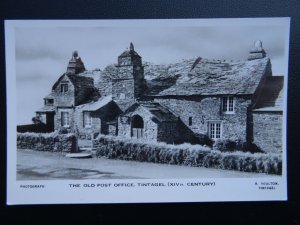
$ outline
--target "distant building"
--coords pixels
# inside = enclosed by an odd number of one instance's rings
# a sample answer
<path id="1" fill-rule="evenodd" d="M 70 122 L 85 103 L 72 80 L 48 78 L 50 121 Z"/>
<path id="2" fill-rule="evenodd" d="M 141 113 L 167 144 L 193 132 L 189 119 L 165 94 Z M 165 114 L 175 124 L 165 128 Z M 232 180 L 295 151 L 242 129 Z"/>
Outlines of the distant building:
<path id="1" fill-rule="evenodd" d="M 73 53 L 66 72 L 55 83 L 50 94 L 44 98 L 45 102 L 44 107 L 36 112 L 37 116 L 46 124 L 54 130 L 64 128 L 76 133 L 82 138 L 92 138 L 100 133 L 130 138 L 134 138 L 172 143 L 204 143 L 209 140 L 229 140 L 255 144 L 265 152 L 282 152 L 282 98 L 283 76 L 272 76 L 271 63 L 260 41 L 257 41 L 249 54 L 248 60 L 244 61 L 214 60 L 200 58 L 182 61 L 174 64 L 162 65 L 143 64 L 141 56 L 134 50 L 133 44 L 119 56 L 117 64 L 107 66 L 103 71 L 97 70 L 87 71 L 77 52 Z"/>

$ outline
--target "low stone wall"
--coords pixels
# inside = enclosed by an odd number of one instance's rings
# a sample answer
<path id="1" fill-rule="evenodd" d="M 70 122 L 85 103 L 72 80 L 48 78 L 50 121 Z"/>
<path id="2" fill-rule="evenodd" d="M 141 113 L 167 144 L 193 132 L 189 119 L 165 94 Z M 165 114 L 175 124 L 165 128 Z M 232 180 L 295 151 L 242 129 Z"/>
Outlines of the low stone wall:
<path id="1" fill-rule="evenodd" d="M 59 134 L 56 132 L 52 132 L 54 133 L 17 133 L 17 148 L 20 149 L 29 149 L 39 151 L 64 152 L 77 152 L 79 151 L 77 139 L 75 135 L 73 134 Z"/>

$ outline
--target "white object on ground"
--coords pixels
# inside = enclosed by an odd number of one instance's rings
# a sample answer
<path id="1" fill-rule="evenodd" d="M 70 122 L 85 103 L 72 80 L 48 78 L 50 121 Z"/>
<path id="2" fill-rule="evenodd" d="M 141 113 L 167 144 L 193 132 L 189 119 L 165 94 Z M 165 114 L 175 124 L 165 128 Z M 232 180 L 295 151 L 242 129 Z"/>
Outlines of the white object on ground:
<path id="1" fill-rule="evenodd" d="M 72 158 L 91 158 L 92 156 L 92 154 L 90 153 L 70 153 L 65 155 L 67 156 L 65 157 Z"/>

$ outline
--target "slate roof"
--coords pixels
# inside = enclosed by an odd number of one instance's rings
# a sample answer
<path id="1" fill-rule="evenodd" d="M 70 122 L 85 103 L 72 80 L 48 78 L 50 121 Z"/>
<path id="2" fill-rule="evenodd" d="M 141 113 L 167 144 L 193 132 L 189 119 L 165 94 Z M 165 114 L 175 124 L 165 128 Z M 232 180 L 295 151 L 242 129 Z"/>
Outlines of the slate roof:
<path id="1" fill-rule="evenodd" d="M 141 58 L 137 52 L 133 50 L 127 50 L 123 52 L 119 57 L 122 57 L 120 58 L 124 57 L 137 56 Z"/>
<path id="2" fill-rule="evenodd" d="M 89 87 L 90 85 L 90 88 L 94 88 L 93 83 L 93 78 L 79 75 L 77 74 L 72 74 L 64 73 L 54 84 L 52 88 L 53 91 L 59 84 L 62 79 L 65 75 L 69 78 L 72 84 L 77 88 L 81 88 L 81 87 L 84 83 L 85 87 L 87 83 Z"/>
<path id="3" fill-rule="evenodd" d="M 92 88 L 94 87 L 93 84 L 93 78 L 89 77 L 82 76 L 73 74 L 67 74 L 68 77 L 73 84 L 74 86 L 80 88 L 83 84 L 87 84 L 90 85 L 88 86 Z"/>
<path id="4" fill-rule="evenodd" d="M 123 112 L 133 105 L 134 104 L 136 103 L 132 100 L 114 100 L 118 106 Z"/>
<path id="5" fill-rule="evenodd" d="M 107 78 L 112 79 L 110 80 L 125 79 L 133 79 L 133 68 L 131 67 L 120 67 L 115 64 L 112 64 L 108 66 L 102 71 L 101 75 L 104 79 Z"/>
<path id="6" fill-rule="evenodd" d="M 46 105 L 44 106 L 35 112 L 55 112 L 55 107 L 53 106 L 48 106 Z"/>
<path id="7" fill-rule="evenodd" d="M 96 81 L 99 77 L 102 71 L 99 69 L 95 69 L 93 70 L 86 70 L 79 74 L 78 75 L 85 77 L 89 77 L 95 80 L 93 81 Z"/>
<path id="8" fill-rule="evenodd" d="M 108 66 L 102 71 L 101 76 L 105 78 L 114 79 L 122 78 L 122 75 L 124 74 L 120 74 L 119 68 L 116 64 L 112 64 Z M 129 67 L 128 68 L 129 70 Z M 131 77 L 132 79 L 132 76 Z"/>
<path id="9" fill-rule="evenodd" d="M 157 122 L 155 123 L 164 122 L 174 122 L 178 120 L 178 118 L 172 113 L 167 109 L 159 104 L 160 103 L 152 102 L 138 102 L 133 105 L 126 110 L 123 115 L 130 115 L 134 113 L 137 108 L 142 107 L 146 110 L 150 112 L 152 115 L 152 121 Z"/>
<path id="10" fill-rule="evenodd" d="M 254 111 L 282 111 L 283 109 L 283 91 L 284 77 L 282 76 L 274 76 L 272 77 L 268 77 L 263 91 L 258 101 L 254 107 Z"/>
<path id="11" fill-rule="evenodd" d="M 51 93 L 45 96 L 44 99 L 54 99 L 55 97 L 55 96 L 51 91 Z"/>
<path id="12" fill-rule="evenodd" d="M 258 86 L 263 75 L 268 71 L 271 76 L 271 66 L 269 58 L 265 58 L 248 61 L 241 61 L 211 60 L 199 58 L 195 60 L 188 60 L 164 68 L 160 66 L 156 68 L 163 71 L 156 75 L 156 79 L 151 73 L 152 80 L 148 80 L 147 83 L 149 91 L 146 95 L 151 96 L 170 96 L 179 95 L 183 96 L 190 95 L 216 95 L 233 94 L 237 95 L 242 94 L 254 94 Z M 149 76 L 149 72 L 145 70 L 145 77 Z"/>
<path id="13" fill-rule="evenodd" d="M 193 65 L 197 59 L 195 58 L 191 58 L 193 59 L 183 60 L 179 62 L 171 64 L 160 65 L 156 65 L 149 63 L 146 62 L 144 65 L 144 75 L 147 83 L 148 89 L 148 90 L 145 95 L 156 95 L 160 93 L 160 92 L 169 88 L 176 84 L 177 81 L 179 77 L 182 77 L 187 76 Z"/>
<path id="14" fill-rule="evenodd" d="M 116 76 L 117 76 L 118 71 L 118 67 L 114 64 L 112 64 L 107 66 L 106 66 L 104 70 L 101 72 L 101 76 L 103 77 L 107 77 L 112 78 Z"/>
<path id="15" fill-rule="evenodd" d="M 77 108 L 79 108 L 83 111 L 95 111 L 99 109 L 100 109 L 108 104 L 112 101 L 112 96 L 110 95 L 108 96 L 106 96 L 99 99 L 97 101 L 85 104 L 82 105 Z"/>

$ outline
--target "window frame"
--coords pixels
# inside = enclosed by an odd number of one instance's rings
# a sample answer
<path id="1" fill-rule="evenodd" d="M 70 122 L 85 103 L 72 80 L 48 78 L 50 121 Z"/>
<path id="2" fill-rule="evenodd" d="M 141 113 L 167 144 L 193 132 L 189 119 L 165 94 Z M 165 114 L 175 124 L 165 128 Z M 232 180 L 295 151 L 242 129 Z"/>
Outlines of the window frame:
<path id="1" fill-rule="evenodd" d="M 84 111 L 83 114 L 83 127 L 86 128 L 91 128 L 92 126 L 92 121 L 91 112 L 89 111 Z M 87 118 L 86 115 L 88 115 L 88 120 L 85 118 Z"/>
<path id="2" fill-rule="evenodd" d="M 68 84 L 69 83 L 61 83 L 60 86 L 60 91 L 61 93 L 65 93 L 69 91 Z"/>
<path id="3" fill-rule="evenodd" d="M 67 111 L 61 111 L 61 125 L 62 127 L 66 127 L 66 128 L 70 127 L 70 113 Z M 66 117 L 66 119 L 64 115 L 68 115 Z"/>
<path id="4" fill-rule="evenodd" d="M 222 96 L 221 101 L 221 109 L 223 114 L 235 114 L 235 97 L 230 95 L 226 96 Z M 232 103 L 231 101 L 232 99 Z M 231 109 L 232 107 L 232 111 Z"/>
<path id="5" fill-rule="evenodd" d="M 144 138 L 144 119 L 140 115 L 136 114 L 135 115 L 131 117 L 131 138 L 142 139 Z"/>
<path id="6" fill-rule="evenodd" d="M 45 97 L 44 102 L 45 100 L 44 105 L 53 106 L 54 104 L 54 99 L 52 98 L 46 98 Z"/>
<path id="7" fill-rule="evenodd" d="M 193 117 L 191 115 L 188 119 L 188 123 L 190 127 L 191 126 L 193 125 Z"/>
<path id="8" fill-rule="evenodd" d="M 223 134 L 223 130 L 222 121 L 208 121 L 208 137 L 214 140 L 217 140 L 222 139 Z M 217 136 L 218 130 L 219 132 L 218 137 Z M 217 125 L 219 125 L 219 128 L 217 128 Z M 212 136 L 212 131 L 213 130 L 213 134 Z M 212 129 L 212 125 L 213 125 L 213 129 Z"/>
<path id="9" fill-rule="evenodd" d="M 144 136 L 144 128 L 132 128 L 132 133 L 131 137 L 137 139 L 142 139 Z"/>

